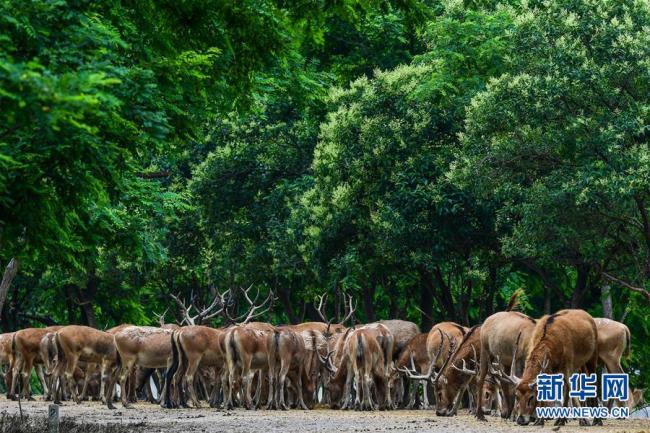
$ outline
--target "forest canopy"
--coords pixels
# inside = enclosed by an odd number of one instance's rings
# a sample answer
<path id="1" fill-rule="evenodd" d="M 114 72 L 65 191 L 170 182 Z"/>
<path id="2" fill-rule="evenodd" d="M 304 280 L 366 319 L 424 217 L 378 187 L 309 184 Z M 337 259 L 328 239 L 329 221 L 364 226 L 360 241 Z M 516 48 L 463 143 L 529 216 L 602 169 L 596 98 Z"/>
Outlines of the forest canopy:
<path id="1" fill-rule="evenodd" d="M 650 4 L 643 0 L 583 0 L 484 2 L 441 0 L 308 2 L 264 1 L 92 1 L 2 0 L 0 4 L 0 264 L 4 273 L 0 291 L 0 324 L 3 331 L 59 323 L 78 323 L 103 328 L 120 323 L 154 324 L 166 309 L 168 322 L 180 320 L 170 294 L 207 303 L 216 290 L 251 287 L 277 297 L 268 320 L 279 324 L 319 319 L 312 304 L 318 295 L 349 293 L 359 304 L 358 321 L 397 318 L 415 321 L 425 330 L 442 319 L 472 326 L 503 307 L 514 290 L 524 288 L 523 311 L 536 317 L 567 307 L 625 322 L 632 330 L 632 354 L 626 363 L 636 387 L 650 386 L 650 95 Z"/>

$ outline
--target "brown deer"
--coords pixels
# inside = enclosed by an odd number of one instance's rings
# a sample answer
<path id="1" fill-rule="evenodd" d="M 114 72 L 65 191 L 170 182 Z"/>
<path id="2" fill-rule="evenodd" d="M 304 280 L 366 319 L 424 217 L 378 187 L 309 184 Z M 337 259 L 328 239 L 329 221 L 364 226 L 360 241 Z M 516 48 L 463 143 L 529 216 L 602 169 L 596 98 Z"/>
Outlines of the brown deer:
<path id="1" fill-rule="evenodd" d="M 481 356 L 481 340 L 482 326 L 478 325 L 471 328 L 465 335 L 455 351 L 440 373 L 435 384 L 436 393 L 436 413 L 440 416 L 451 416 L 455 414 L 459 405 L 464 390 L 468 389 L 471 401 L 478 403 L 478 393 L 482 394 L 483 411 L 492 406 L 492 399 L 500 400 L 499 390 L 501 390 L 500 384 L 493 378 L 486 379 L 481 388 L 477 388 L 477 379 L 479 375 L 479 360 Z M 519 299 L 524 289 L 518 289 L 511 296 L 504 312 L 509 313 L 518 306 Z M 532 329 L 535 321 L 519 313 L 513 313 L 514 316 L 500 314 L 497 319 L 513 317 L 531 322 L 528 326 Z M 515 320 L 511 323 L 514 328 L 520 325 L 520 320 Z M 510 390 L 510 395 L 514 391 Z M 488 331 L 492 328 L 488 327 Z M 498 406 L 502 406 L 499 402 Z"/>
<path id="2" fill-rule="evenodd" d="M 537 322 L 529 344 L 529 348 L 525 363 L 525 368 L 520 379 L 511 374 L 513 382 L 517 384 L 516 389 L 516 395 L 518 403 L 518 411 L 517 424 L 526 426 L 530 421 L 536 405 L 536 383 L 537 375 L 541 373 L 563 373 L 565 382 L 564 391 L 564 403 L 568 405 L 569 379 L 572 374 L 582 369 L 588 374 L 595 373 L 598 361 L 598 334 L 596 324 L 591 316 L 586 312 L 582 310 L 569 309 L 560 311 L 551 315 L 545 316 Z M 566 420 L 558 420 L 556 424 L 563 424 Z M 584 419 L 579 422 L 584 425 Z M 595 423 L 601 422 L 596 419 Z"/>
<path id="3" fill-rule="evenodd" d="M 330 396 L 330 405 L 333 409 L 341 404 L 341 408 L 369 409 L 373 410 L 377 407 L 373 401 L 371 390 L 375 388 L 380 399 L 379 408 L 392 408 L 392 400 L 389 380 L 392 368 L 393 338 L 388 328 L 381 324 L 374 323 L 348 331 L 339 338 L 337 344 L 338 368 L 331 358 L 335 351 L 330 351 L 324 361 L 333 376 L 328 385 L 328 389 Z M 352 404 L 352 387 L 353 379 L 357 386 L 357 390 L 354 404 Z"/>
<path id="4" fill-rule="evenodd" d="M 451 337 L 443 332 L 442 327 L 438 327 L 436 331 L 439 343 L 434 354 L 426 364 L 416 367 L 414 354 L 410 354 L 410 367 L 399 367 L 396 371 L 403 373 L 409 379 L 414 381 L 423 382 L 426 396 L 426 389 L 428 384 L 434 385 L 434 391 L 437 379 L 440 372 L 446 363 L 445 359 L 449 359 L 455 348 L 455 340 Z M 442 356 L 445 347 L 447 352 L 446 358 Z M 427 340 L 431 338 L 431 333 L 427 333 Z M 426 351 L 428 357 L 429 352 Z M 439 365 L 440 367 L 436 369 Z"/>
<path id="5" fill-rule="evenodd" d="M 220 377 L 225 363 L 225 330 L 201 325 L 205 322 L 223 313 L 230 296 L 230 289 L 221 294 L 217 290 L 212 301 L 206 308 L 200 308 L 195 305 L 193 300 L 189 308 L 177 295 L 170 295 L 179 307 L 183 317 L 182 322 L 189 325 L 174 330 L 170 341 L 172 353 L 171 363 L 165 373 L 165 382 L 163 387 L 169 389 L 173 387 L 180 388 L 185 384 L 189 392 L 190 398 L 194 407 L 200 407 L 200 403 L 196 393 L 195 384 L 195 377 L 200 368 L 213 368 L 218 378 Z M 165 393 L 165 398 L 160 398 L 161 406 L 169 408 L 177 406 L 172 401 L 169 393 Z M 209 405 L 214 406 L 215 402 L 215 393 L 219 391 L 219 387 L 215 385 Z M 194 316 L 190 314 L 193 308 L 197 312 Z M 161 318 L 161 327 L 163 322 Z"/>
<path id="6" fill-rule="evenodd" d="M 488 373 L 495 377 L 503 393 L 503 402 L 501 416 L 506 419 L 511 415 L 514 405 L 514 389 L 516 382 L 513 378 L 524 370 L 525 357 L 536 325 L 536 321 L 522 313 L 510 311 L 502 311 L 488 317 L 481 326 L 480 335 L 480 350 L 476 351 L 480 354 L 480 370 L 476 386 L 476 393 L 478 397 L 476 412 L 476 417 L 480 420 L 485 420 L 483 409 L 483 391 Z M 510 375 L 498 374 L 510 367 Z"/>
<path id="7" fill-rule="evenodd" d="M 411 339 L 420 333 L 419 327 L 413 322 L 402 320 L 381 320 L 377 322 L 387 327 L 393 336 L 394 340 L 394 348 L 392 356 L 393 362 L 397 361 Z M 395 400 L 398 405 L 407 405 L 405 389 L 407 389 L 409 380 L 403 379 L 399 379 L 395 380 L 394 377 L 390 385 L 395 395 Z"/>
<path id="8" fill-rule="evenodd" d="M 117 353 L 111 333 L 80 325 L 71 325 L 60 328 L 55 335 L 57 358 L 54 371 L 54 377 L 60 378 L 64 375 L 66 383 L 74 384 L 74 374 L 80 362 L 96 364 L 101 365 L 101 375 L 102 397 L 109 408 L 113 409 L 112 400 L 115 371 L 114 371 L 117 360 Z M 71 386 L 72 395 L 75 402 L 80 403 L 77 387 Z M 60 403 L 61 392 L 55 392 L 55 402 Z M 56 389 L 60 391 L 62 387 Z"/>
<path id="9" fill-rule="evenodd" d="M 621 365 L 621 359 L 630 355 L 630 332 L 628 327 L 622 323 L 606 318 L 594 318 L 597 327 L 598 335 L 598 344 L 599 364 L 605 367 L 609 373 L 623 373 L 624 371 Z M 618 402 L 634 408 L 635 401 L 632 397 L 626 402 Z M 609 405 L 614 404 L 614 400 L 610 400 Z"/>
<path id="10" fill-rule="evenodd" d="M 12 341 L 12 349 L 14 360 L 14 365 L 12 371 L 12 376 L 10 396 L 15 396 L 15 389 L 20 379 L 22 383 L 21 392 L 24 397 L 31 399 L 31 387 L 29 382 L 29 378 L 32 368 L 36 365 L 39 378 L 46 388 L 42 367 L 42 360 L 40 356 L 40 342 L 43 336 L 49 332 L 61 329 L 61 326 L 52 326 L 44 328 L 29 328 L 17 331 L 14 333 Z"/>
<path id="11" fill-rule="evenodd" d="M 624 373 L 623 369 L 621 365 L 621 358 L 624 356 L 629 356 L 630 350 L 630 332 L 627 326 L 619 322 L 605 318 L 594 318 L 598 333 L 598 350 L 600 363 L 606 367 L 608 372 L 613 373 Z"/>
<path id="12" fill-rule="evenodd" d="M 310 371 L 306 370 L 305 360 L 309 354 L 302 336 L 287 325 L 287 327 L 276 327 L 273 332 L 267 334 L 267 345 L 269 352 L 268 359 L 269 363 L 268 374 L 269 387 L 267 408 L 277 408 L 285 410 L 289 408 L 285 401 L 285 384 L 287 376 L 290 377 L 296 393 L 298 408 L 308 409 L 303 397 L 303 385 L 308 396 L 312 397 L 315 389 L 314 378 Z M 309 367 L 315 368 L 316 364 Z"/>
<path id="13" fill-rule="evenodd" d="M 442 367 L 439 375 L 437 376 L 435 384 L 436 394 L 436 414 L 439 416 L 453 416 L 456 412 L 462 395 L 462 391 L 466 389 L 472 380 L 475 380 L 479 362 L 481 346 L 480 344 L 481 326 L 478 325 L 471 328 L 465 335 L 459 344 L 457 348 L 450 357 L 448 362 Z"/>
<path id="14" fill-rule="evenodd" d="M 432 360 L 426 346 L 428 333 L 421 333 L 412 337 L 404 349 L 396 362 L 395 367 L 399 372 L 409 368 L 418 374 L 423 374 L 429 369 Z M 429 408 L 429 402 L 427 390 L 427 380 L 423 381 L 416 381 L 414 385 L 410 387 L 409 400 L 406 407 L 409 409 L 415 408 L 417 391 L 420 384 L 423 386 L 423 408 Z"/>
<path id="15" fill-rule="evenodd" d="M 10 398 L 10 391 L 12 380 L 13 358 L 12 345 L 13 333 L 4 333 L 0 335 L 0 368 L 6 368 L 3 378 L 5 382 L 5 386 L 7 391 L 7 398 Z"/>
<path id="16" fill-rule="evenodd" d="M 135 367 L 150 369 L 159 369 L 163 368 L 169 371 L 172 365 L 172 335 L 175 329 L 168 327 L 163 328 L 147 326 L 130 326 L 117 331 L 114 336 L 115 346 L 118 352 L 119 382 L 120 386 L 123 390 L 127 390 L 127 380 L 130 376 L 135 378 Z M 166 381 L 161 392 L 162 401 L 168 401 L 167 396 L 172 390 Z M 121 399 L 123 407 L 127 408 L 131 407 L 127 392 L 122 392 Z"/>

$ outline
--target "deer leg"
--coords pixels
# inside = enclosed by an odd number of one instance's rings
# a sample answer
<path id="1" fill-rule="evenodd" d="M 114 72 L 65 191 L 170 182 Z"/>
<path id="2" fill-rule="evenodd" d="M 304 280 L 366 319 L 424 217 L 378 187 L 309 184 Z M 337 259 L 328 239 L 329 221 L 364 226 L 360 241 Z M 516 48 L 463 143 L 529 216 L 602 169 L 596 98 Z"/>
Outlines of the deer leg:
<path id="1" fill-rule="evenodd" d="M 46 380 L 46 378 L 43 371 L 43 365 L 41 364 L 36 364 L 35 367 L 36 374 L 43 389 L 43 393 L 44 399 L 48 399 L 47 398 L 49 394 L 49 382 L 48 384 L 49 374 Z"/>
<path id="2" fill-rule="evenodd" d="M 353 375 L 350 369 L 350 365 L 347 366 L 346 381 L 344 386 L 343 397 L 343 402 L 340 408 L 346 410 L 352 408 L 352 395 L 353 379 Z M 331 399 L 331 396 L 328 397 Z"/>
<path id="3" fill-rule="evenodd" d="M 287 411 L 288 407 L 285 401 L 285 384 L 289 368 L 289 362 L 284 361 L 286 360 L 281 360 L 280 372 L 279 373 L 278 380 L 279 408 Z"/>
<path id="4" fill-rule="evenodd" d="M 75 403 L 80 404 L 81 402 L 79 399 L 78 391 L 75 385 L 74 374 L 78 363 L 79 355 L 75 354 L 70 354 L 69 358 L 67 361 L 64 376 L 67 384 L 70 385 L 72 396 Z"/>
<path id="5" fill-rule="evenodd" d="M 113 396 L 115 384 L 117 377 L 118 372 L 116 368 L 110 365 L 106 362 L 102 362 L 101 380 L 101 384 L 103 387 L 103 391 L 104 391 L 102 395 L 105 403 L 108 409 L 115 409 L 115 406 L 113 404 Z"/>
<path id="6" fill-rule="evenodd" d="M 33 358 L 26 358 L 26 360 L 21 373 L 22 385 L 22 391 L 21 389 L 22 394 L 26 400 L 33 400 L 31 393 L 31 386 L 30 381 L 31 371 L 33 367 Z"/>
<path id="7" fill-rule="evenodd" d="M 478 394 L 477 403 L 476 415 L 477 419 L 483 421 L 487 421 L 483 412 L 483 393 L 482 391 L 488 369 L 488 366 L 492 361 L 491 357 L 486 347 L 482 347 L 482 353 L 486 355 L 480 357 L 480 372 L 476 388 Z"/>
<path id="8" fill-rule="evenodd" d="M 135 368 L 135 361 L 130 359 L 123 359 L 122 369 L 119 372 L 119 383 L 121 391 L 120 395 L 122 406 L 127 409 L 132 407 L 129 401 L 129 394 L 127 386 L 127 380 L 128 380 L 132 370 Z"/>
<path id="9" fill-rule="evenodd" d="M 190 397 L 192 404 L 195 408 L 200 408 L 201 405 L 197 396 L 196 391 L 194 385 L 194 378 L 196 375 L 199 365 L 200 358 L 196 358 L 194 359 L 188 359 L 188 364 L 187 369 L 185 373 L 185 380 L 187 384 L 187 388 L 189 389 Z"/>
<path id="10" fill-rule="evenodd" d="M 21 372 L 24 361 L 21 355 L 17 354 L 16 355 L 12 363 L 13 365 L 10 367 L 11 373 L 12 371 L 10 389 L 8 393 L 8 398 L 15 399 L 16 395 L 16 389 L 18 386 L 21 376 Z"/>

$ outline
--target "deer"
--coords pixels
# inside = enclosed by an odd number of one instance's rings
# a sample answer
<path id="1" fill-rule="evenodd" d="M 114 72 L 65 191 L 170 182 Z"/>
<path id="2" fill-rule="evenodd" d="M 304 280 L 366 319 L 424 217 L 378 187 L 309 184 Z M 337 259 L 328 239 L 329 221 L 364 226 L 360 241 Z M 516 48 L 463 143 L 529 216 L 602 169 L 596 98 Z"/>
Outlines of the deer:
<path id="1" fill-rule="evenodd" d="M 53 375 L 58 378 L 64 377 L 67 383 L 73 384 L 76 370 L 81 361 L 87 364 L 96 364 L 101 366 L 101 390 L 102 398 L 107 405 L 109 409 L 114 409 L 112 402 L 115 368 L 118 356 L 115 347 L 113 337 L 111 333 L 80 325 L 71 325 L 60 328 L 55 334 L 56 352 L 57 356 Z M 75 402 L 80 403 L 79 393 L 76 386 L 71 386 L 72 395 Z M 54 394 L 55 403 L 61 403 L 61 386 Z"/>
<path id="2" fill-rule="evenodd" d="M 316 368 L 315 364 L 305 365 L 305 360 L 309 355 L 302 336 L 289 326 L 275 328 L 272 333 L 267 334 L 268 359 L 269 363 L 268 374 L 269 387 L 267 409 L 279 408 L 284 410 L 288 409 L 285 399 L 285 381 L 289 375 L 297 396 L 297 406 L 303 409 L 308 409 L 303 397 L 303 386 L 310 397 L 314 395 L 315 387 L 313 373 L 306 368 Z"/>
<path id="3" fill-rule="evenodd" d="M 623 373 L 624 371 L 621 365 L 621 361 L 622 357 L 627 357 L 630 353 L 630 332 L 628 327 L 622 323 L 606 318 L 594 318 L 598 333 L 598 343 L 599 365 L 606 368 L 608 373 Z M 625 404 L 629 407 L 634 407 L 634 399 L 630 398 Z M 610 406 L 614 403 L 614 399 L 609 401 Z"/>
<path id="4" fill-rule="evenodd" d="M 54 392 L 54 388 L 63 385 L 56 382 L 58 378 L 53 375 L 53 372 L 57 355 L 56 350 L 55 336 L 56 332 L 55 331 L 49 332 L 42 337 L 39 344 L 39 354 L 40 358 L 43 362 L 45 369 L 44 377 L 48 387 L 43 389 L 44 400 L 51 400 Z"/>
<path id="5" fill-rule="evenodd" d="M 181 387 L 184 382 L 187 386 L 193 407 L 201 407 L 195 388 L 195 377 L 200 368 L 210 367 L 215 369 L 218 378 L 222 372 L 225 361 L 225 330 L 208 327 L 201 324 L 223 313 L 229 301 L 230 289 L 222 293 L 216 292 L 212 302 L 205 308 L 199 308 L 193 303 L 189 306 L 176 295 L 170 295 L 179 307 L 183 316 L 182 323 L 187 325 L 173 331 L 171 339 L 172 357 L 171 363 L 165 373 L 165 388 Z M 176 406 L 171 400 L 169 392 L 165 399 L 161 399 L 161 406 L 169 408 Z M 216 399 L 215 393 L 219 391 L 219 387 L 215 385 L 210 400 L 210 405 L 214 407 Z M 197 312 L 194 316 L 190 314 L 193 308 Z"/>
<path id="6" fill-rule="evenodd" d="M 392 335 L 386 326 L 378 323 L 374 323 L 350 330 L 338 338 L 335 350 L 330 351 L 323 361 L 332 376 L 328 384 L 328 389 L 330 396 L 330 407 L 335 408 L 341 404 L 341 408 L 346 409 L 350 408 L 375 410 L 377 407 L 372 400 L 371 389 L 376 386 L 381 401 L 380 408 L 392 408 L 392 401 L 389 382 L 392 369 L 392 357 L 394 342 Z M 357 385 L 357 391 L 354 404 L 352 402 L 352 387 L 353 379 Z M 338 363 L 332 361 L 332 354 L 337 354 Z"/>
<path id="7" fill-rule="evenodd" d="M 37 374 L 44 388 L 47 389 L 42 367 L 42 360 L 40 356 L 40 342 L 43 336 L 49 332 L 61 329 L 60 325 L 43 328 L 28 328 L 17 331 L 13 334 L 12 341 L 12 350 L 14 361 L 12 371 L 12 378 L 9 395 L 12 399 L 15 395 L 15 389 L 19 380 L 22 382 L 21 391 L 22 395 L 28 399 L 32 399 L 29 378 L 31 373 L 32 367 L 36 366 Z"/>
<path id="8" fill-rule="evenodd" d="M 435 382 L 436 396 L 436 414 L 439 416 L 451 416 L 455 414 L 459 405 L 463 390 L 467 388 L 471 381 L 476 379 L 480 354 L 480 344 L 481 326 L 478 325 L 471 328 L 465 335 L 459 344 L 457 348 L 451 355 L 448 362 L 441 368 Z"/>
<path id="9" fill-rule="evenodd" d="M 525 357 L 536 325 L 536 320 L 520 312 L 508 311 L 501 311 L 490 316 L 482 323 L 480 331 L 480 350 L 476 350 L 480 355 L 480 368 L 475 392 L 477 396 L 476 418 L 485 421 L 483 406 L 484 389 L 486 378 L 489 374 L 496 380 L 503 394 L 503 401 L 501 413 L 502 418 L 509 418 L 514 407 L 514 389 L 515 384 L 512 380 L 512 375 L 521 374 L 524 368 Z M 498 374 L 499 371 L 504 371 L 509 366 L 511 375 Z M 517 347 L 522 349 L 517 353 Z"/>
<path id="10" fill-rule="evenodd" d="M 231 409 L 234 405 L 233 395 L 238 387 L 238 374 L 242 381 L 242 398 L 244 405 L 248 410 L 254 408 L 251 392 L 255 373 L 259 371 L 258 389 L 261 393 L 262 378 L 267 376 L 269 363 L 268 354 L 268 334 L 275 329 L 271 324 L 259 322 L 249 322 L 254 318 L 266 313 L 271 309 L 274 298 L 273 292 L 269 291 L 268 295 L 262 302 L 257 304 L 260 293 L 258 289 L 256 296 L 252 299 L 249 292 L 252 286 L 242 292 L 244 299 L 248 304 L 248 311 L 237 318 L 231 317 L 228 309 L 224 309 L 227 320 L 234 325 L 227 329 L 224 342 L 228 377 L 228 385 L 225 391 L 224 408 Z M 259 403 L 259 393 L 256 393 L 256 404 Z"/>
<path id="11" fill-rule="evenodd" d="M 516 387 L 516 396 L 518 404 L 518 411 L 517 424 L 525 426 L 529 423 L 537 404 L 536 397 L 536 383 L 537 375 L 541 373 L 563 373 L 565 382 L 563 401 L 568 404 L 569 379 L 572 374 L 581 370 L 589 374 L 595 373 L 599 359 L 598 348 L 598 333 L 596 324 L 593 318 L 584 310 L 572 309 L 566 309 L 551 315 L 547 315 L 538 320 L 531 336 L 523 373 L 520 378 L 512 373 L 513 367 L 508 378 Z M 562 425 L 567 421 L 559 418 L 555 424 Z M 580 419 L 580 425 L 586 424 L 586 420 Z M 595 419 L 593 424 L 600 424 L 601 420 Z"/>
<path id="12" fill-rule="evenodd" d="M 435 331 L 438 336 L 438 343 L 434 354 L 430 356 L 428 350 L 425 351 L 426 355 L 422 354 L 420 359 L 424 358 L 428 358 L 426 362 L 420 362 L 416 368 L 415 357 L 414 353 L 409 354 L 410 366 L 398 366 L 397 371 L 404 374 L 410 380 L 424 383 L 424 394 L 426 399 L 426 388 L 429 383 L 433 384 L 435 389 L 435 384 L 439 375 L 447 361 L 441 356 L 446 347 L 448 354 L 446 358 L 448 360 L 451 356 L 455 347 L 455 340 L 441 329 L 444 327 L 438 327 Z M 427 334 L 427 341 L 431 336 L 431 331 Z M 409 352 L 404 351 L 403 357 Z M 437 371 L 436 367 L 440 365 L 441 366 Z M 445 337 L 447 340 L 445 343 Z"/>
<path id="13" fill-rule="evenodd" d="M 441 371 L 436 382 L 436 412 L 438 416 L 451 416 L 456 413 L 464 390 L 470 391 L 471 400 L 479 404 L 478 394 L 482 394 L 481 403 L 483 412 L 492 405 L 493 398 L 500 399 L 501 385 L 491 376 L 485 381 L 482 386 L 478 388 L 479 366 L 479 360 L 482 356 L 481 347 L 481 338 L 483 326 L 477 324 L 465 334 L 447 363 Z M 517 289 L 510 297 L 504 312 L 509 313 L 517 307 L 523 289 Z M 527 325 L 532 328 L 535 321 L 520 313 L 516 312 L 512 314 L 500 314 L 491 320 L 499 320 L 513 316 L 519 319 L 524 319 L 531 324 Z M 520 325 L 520 320 L 515 320 L 512 324 L 513 329 Z M 502 406 L 500 400 L 498 405 Z M 492 328 L 488 327 L 488 331 Z"/>
<path id="14" fill-rule="evenodd" d="M 386 326 L 394 337 L 394 348 L 392 356 L 393 363 L 397 361 L 411 339 L 420 333 L 419 327 L 413 322 L 402 320 L 382 320 L 375 322 Z M 408 404 L 404 400 L 406 396 L 405 390 L 408 386 L 408 381 L 402 380 L 395 380 L 391 386 L 395 388 L 396 400 L 399 404 Z"/>
<path id="15" fill-rule="evenodd" d="M 426 342 L 428 337 L 428 333 L 421 333 L 412 337 L 401 353 L 395 364 L 397 371 L 401 371 L 410 366 L 411 370 L 418 374 L 422 374 L 427 371 L 431 363 L 431 358 L 429 353 L 426 349 Z M 427 381 L 416 381 L 415 386 L 410 387 L 409 398 L 406 408 L 410 409 L 415 408 L 417 391 L 419 384 L 423 384 L 423 400 L 422 408 L 429 408 L 429 402 L 427 390 Z"/>
<path id="16" fill-rule="evenodd" d="M 10 391 L 12 380 L 13 358 L 12 345 L 13 333 L 4 333 L 0 335 L 0 368 L 7 368 L 2 378 L 4 379 L 7 392 L 7 398 L 10 398 Z"/>

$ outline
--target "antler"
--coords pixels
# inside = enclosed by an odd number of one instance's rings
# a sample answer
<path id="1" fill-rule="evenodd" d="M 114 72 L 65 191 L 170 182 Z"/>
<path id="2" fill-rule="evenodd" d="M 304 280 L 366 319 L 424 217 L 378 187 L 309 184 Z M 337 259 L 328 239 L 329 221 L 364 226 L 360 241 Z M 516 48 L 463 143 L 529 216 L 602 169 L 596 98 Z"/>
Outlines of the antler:
<path id="1" fill-rule="evenodd" d="M 397 369 L 406 374 L 410 380 L 431 380 L 435 382 L 439 373 L 435 374 L 435 366 L 442 352 L 444 340 L 444 336 L 441 330 L 437 329 L 440 333 L 441 338 L 441 342 L 437 352 L 436 352 L 435 356 L 430 365 L 426 374 L 418 374 L 414 367 L 412 370 L 404 367 Z M 411 353 L 411 362 L 412 366 L 414 366 L 413 353 Z"/>
<path id="2" fill-rule="evenodd" d="M 520 378 L 515 375 L 516 361 L 516 356 L 521 336 L 521 331 L 517 338 L 516 343 L 513 349 L 511 365 L 509 374 L 504 374 L 502 366 L 498 357 L 497 358 L 497 364 L 488 365 L 489 369 L 491 375 L 497 379 L 498 381 L 502 381 L 510 384 L 516 386 L 521 382 L 521 378 Z"/>
<path id="3" fill-rule="evenodd" d="M 326 323 L 330 325 L 333 319 L 328 320 L 324 312 L 324 308 L 326 304 L 327 294 L 328 293 L 324 293 L 323 295 L 318 296 L 319 301 L 318 306 L 314 305 L 315 308 L 318 314 L 324 323 Z"/>
<path id="4" fill-rule="evenodd" d="M 249 305 L 248 311 L 245 313 L 235 318 L 231 317 L 226 308 L 224 311 L 229 321 L 238 325 L 245 324 L 249 322 L 252 319 L 268 312 L 272 306 L 274 299 L 273 293 L 270 289 L 268 295 L 263 302 L 256 306 L 256 304 L 260 294 L 260 290 L 258 288 L 254 299 L 250 299 L 249 293 L 253 286 L 253 284 L 246 289 L 242 291 L 244 298 Z"/>
<path id="5" fill-rule="evenodd" d="M 183 317 L 181 324 L 186 323 L 189 325 L 193 325 L 200 324 L 220 314 L 225 311 L 226 303 L 226 298 L 231 294 L 229 289 L 222 294 L 217 291 L 217 292 L 209 306 L 199 310 L 194 303 L 194 296 L 191 297 L 191 301 L 189 307 L 177 296 L 171 293 L 170 296 L 177 304 Z M 193 308 L 199 313 L 191 317 L 190 313 Z"/>
<path id="6" fill-rule="evenodd" d="M 326 333 L 329 333 L 329 329 L 334 319 L 327 319 L 325 312 L 326 303 L 327 297 L 327 292 L 322 295 L 318 296 L 318 305 L 313 305 L 317 313 L 320 317 L 322 321 L 328 325 Z M 351 318 L 354 318 L 354 314 L 357 308 L 353 304 L 353 297 L 350 295 L 344 294 L 344 297 L 347 298 L 344 304 L 345 312 L 345 317 L 337 324 L 342 325 Z M 354 325 L 354 319 L 353 321 L 353 327 Z"/>
<path id="7" fill-rule="evenodd" d="M 162 314 L 160 314 L 153 312 L 153 314 L 158 320 L 159 324 L 161 327 L 164 326 L 165 322 L 165 316 L 169 309 L 168 307 Z"/>
<path id="8" fill-rule="evenodd" d="M 353 297 L 350 295 L 345 294 L 344 296 L 348 298 L 348 302 L 345 305 L 345 309 L 347 313 L 343 320 L 339 322 L 339 325 L 343 325 L 346 321 L 352 318 L 352 324 L 354 327 L 354 313 L 356 309 L 357 308 L 353 306 Z"/>
<path id="9" fill-rule="evenodd" d="M 329 351 L 325 357 L 324 357 L 319 354 L 318 355 L 319 360 L 324 364 L 327 370 L 336 375 L 337 369 L 334 365 L 331 360 L 331 357 L 334 352 L 335 351 Z"/>
<path id="10" fill-rule="evenodd" d="M 462 359 L 462 366 L 461 368 L 457 367 L 454 363 L 451 364 L 452 368 L 456 369 L 456 370 L 466 374 L 473 375 L 478 375 L 478 370 L 477 368 L 478 364 L 478 360 L 476 350 L 474 344 L 470 344 L 473 352 L 474 370 L 467 368 L 466 364 L 465 359 Z"/>

